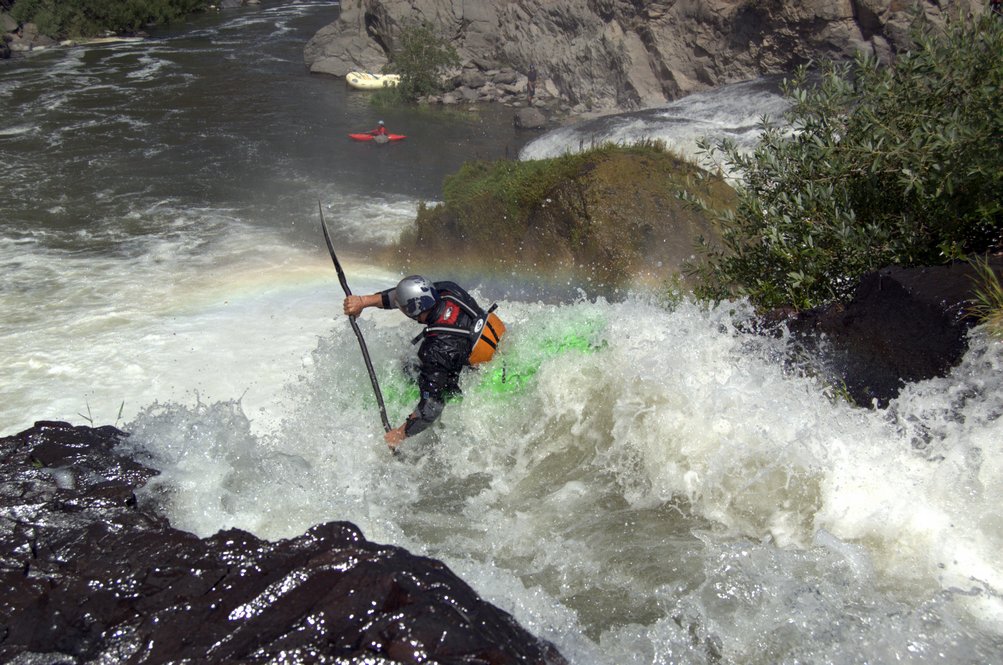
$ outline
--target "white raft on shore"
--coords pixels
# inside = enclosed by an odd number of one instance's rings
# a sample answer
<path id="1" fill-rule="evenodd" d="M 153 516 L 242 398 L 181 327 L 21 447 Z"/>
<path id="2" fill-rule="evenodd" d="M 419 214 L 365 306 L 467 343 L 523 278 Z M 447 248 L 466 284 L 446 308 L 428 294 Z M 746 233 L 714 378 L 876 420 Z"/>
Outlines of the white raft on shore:
<path id="1" fill-rule="evenodd" d="M 345 79 L 348 85 L 355 89 L 364 90 L 376 90 L 396 86 L 400 80 L 400 76 L 395 74 L 390 74 L 384 75 L 353 71 L 346 74 Z"/>

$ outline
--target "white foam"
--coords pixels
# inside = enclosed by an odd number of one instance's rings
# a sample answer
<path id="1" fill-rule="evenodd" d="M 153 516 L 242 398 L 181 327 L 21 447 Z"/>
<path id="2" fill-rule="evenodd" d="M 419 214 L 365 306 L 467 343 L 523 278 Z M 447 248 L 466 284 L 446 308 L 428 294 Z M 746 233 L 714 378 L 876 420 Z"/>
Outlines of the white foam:
<path id="1" fill-rule="evenodd" d="M 88 407 L 97 422 L 115 422 L 123 400 L 125 418 L 157 399 L 188 400 L 196 389 L 212 400 L 245 397 L 245 406 L 263 416 L 286 377 L 296 373 L 338 304 L 333 271 L 321 247 L 307 253 L 278 242 L 270 235 L 209 212 L 179 214 L 167 207 L 159 212 L 176 231 L 144 238 L 124 236 L 121 255 L 103 257 L 42 249 L 29 239 L 0 244 L 0 264 L 6 268 L 5 315 L 0 331 L 8 361 L 0 415 L 0 428 L 7 433 L 30 425 L 29 417 L 78 420 Z M 30 314 L 42 302 L 47 316 L 41 319 Z M 214 214 L 221 233 L 211 236 Z M 101 245 L 104 240 L 92 236 L 89 240 Z"/>
<path id="2" fill-rule="evenodd" d="M 567 153 L 573 153 L 606 143 L 629 145 L 644 141 L 658 140 L 674 151 L 694 159 L 699 156 L 698 140 L 728 138 L 749 149 L 754 146 L 761 132 L 759 123 L 764 117 L 780 122 L 788 104 L 781 94 L 761 80 L 719 87 L 707 92 L 695 93 L 660 107 L 630 113 L 614 114 L 551 131 L 529 143 L 520 151 L 520 159 L 527 160 L 557 157 Z"/>
<path id="3" fill-rule="evenodd" d="M 908 598 L 924 598 L 952 622 L 975 622 L 995 634 L 1000 578 L 999 463 L 971 453 L 1002 440 L 998 418 L 976 418 L 941 442 L 959 461 L 926 459 L 885 413 L 862 410 L 832 399 L 813 380 L 785 374 L 777 360 L 782 342 L 740 332 L 738 325 L 751 313 L 739 304 L 711 310 L 685 302 L 670 312 L 642 298 L 619 304 L 583 303 L 557 308 L 531 303 L 502 302 L 510 352 L 525 356 L 568 329 L 586 330 L 598 350 L 547 355 L 526 392 L 502 399 L 476 389 L 468 376 L 464 401 L 449 406 L 435 431 L 407 443 L 405 464 L 388 456 L 355 339 L 338 319 L 284 395 L 285 420 L 266 435 L 256 435 L 238 407 L 163 405 L 132 423 L 133 443 L 150 451 L 163 473 L 157 482 L 186 491 L 171 494 L 169 512 L 174 523 L 203 535 L 233 525 L 272 538 L 296 534 L 319 520 L 350 519 L 374 540 L 396 543 L 455 563 L 500 602 L 573 653 L 603 654 L 590 662 L 660 662 L 636 655 L 682 648 L 689 630 L 657 615 L 678 611 L 664 605 L 666 596 L 686 604 L 706 636 L 726 636 L 720 648 L 734 657 L 755 652 L 763 625 L 781 632 L 771 638 L 790 649 L 781 627 L 790 602 L 806 625 L 822 626 L 844 615 L 863 593 L 871 607 L 863 628 L 847 627 L 812 653 L 831 655 L 860 637 L 888 639 L 888 653 L 897 653 L 908 625 L 883 618 Z M 393 385 L 414 327 L 390 312 L 367 311 L 360 321 L 378 372 Z M 716 584 L 725 584 L 742 561 L 742 594 L 771 593 L 768 621 L 751 604 L 733 628 L 725 624 L 732 604 L 707 601 Z M 982 352 L 995 359 L 975 372 L 986 388 L 963 412 L 978 411 L 998 393 L 999 347 Z M 951 395 L 931 384 L 914 398 L 919 411 L 940 413 Z M 707 592 L 662 589 L 700 577 L 693 564 L 705 566 Z M 718 534 L 702 543 L 688 535 L 701 523 Z M 825 593 L 817 603 L 803 586 L 816 576 Z M 411 407 L 391 400 L 387 409 L 396 424 Z M 593 630 L 604 633 L 599 645 L 581 637 Z"/>
<path id="4" fill-rule="evenodd" d="M 418 204 L 414 199 L 375 194 L 361 197 L 341 195 L 326 203 L 324 211 L 332 232 L 344 237 L 351 238 L 353 243 L 387 245 L 396 241 L 403 230 L 413 224 L 417 211 Z"/>
<path id="5" fill-rule="evenodd" d="M 36 125 L 28 124 L 21 124 L 23 125 L 11 126 L 13 127 L 0 128 L 0 137 L 5 137 L 18 136 L 35 133 L 38 129 Z"/>
<path id="6" fill-rule="evenodd" d="M 126 78 L 136 80 L 146 81 L 161 77 L 163 68 L 170 66 L 170 64 L 167 60 L 159 58 L 154 58 L 145 53 L 139 60 L 141 67 L 126 74 Z"/>

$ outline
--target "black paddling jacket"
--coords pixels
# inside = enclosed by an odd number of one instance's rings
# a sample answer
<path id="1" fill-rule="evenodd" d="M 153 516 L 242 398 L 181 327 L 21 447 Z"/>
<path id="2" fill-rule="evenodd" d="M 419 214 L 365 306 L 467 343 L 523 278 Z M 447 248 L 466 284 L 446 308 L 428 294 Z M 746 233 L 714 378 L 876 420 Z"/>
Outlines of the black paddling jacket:
<path id="1" fill-rule="evenodd" d="M 405 434 L 411 436 L 427 429 L 441 414 L 447 398 L 460 392 L 459 377 L 463 367 L 468 366 L 473 340 L 467 335 L 429 331 L 429 327 L 444 326 L 471 329 L 476 319 L 463 308 L 441 297 L 448 295 L 460 300 L 480 316 L 485 314 L 474 298 L 458 285 L 447 280 L 433 283 L 441 298 L 436 306 L 432 309 L 426 322 L 426 330 L 417 338 L 422 340 L 417 354 L 420 364 L 418 383 L 421 398 L 417 407 L 406 419 Z M 385 309 L 396 309 L 395 288 L 381 292 L 381 307 Z"/>

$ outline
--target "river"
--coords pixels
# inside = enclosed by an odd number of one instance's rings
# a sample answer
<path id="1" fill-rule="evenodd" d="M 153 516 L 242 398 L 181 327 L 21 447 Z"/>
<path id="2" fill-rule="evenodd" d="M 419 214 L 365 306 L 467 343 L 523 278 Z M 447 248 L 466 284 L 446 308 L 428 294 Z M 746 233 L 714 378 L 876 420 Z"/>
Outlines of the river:
<path id="1" fill-rule="evenodd" d="M 481 300 L 496 301 L 509 328 L 504 353 L 537 369 L 522 388 L 501 396 L 478 388 L 478 375 L 466 376 L 464 401 L 449 405 L 438 427 L 408 442 L 403 460 L 388 455 L 355 338 L 339 310 L 342 294 L 317 224 L 320 202 L 355 292 L 373 292 L 401 277 L 370 258 L 410 224 L 421 201 L 436 201 L 444 178 L 466 160 L 546 156 L 602 139 L 660 138 L 687 152 L 702 133 L 751 139 L 757 115 L 783 110 L 768 81 L 730 87 L 653 110 L 541 135 L 515 131 L 509 110 L 377 110 L 338 80 L 308 74 L 301 59 L 304 42 L 337 14 L 331 2 L 263 2 L 259 8 L 232 9 L 159 32 L 144 42 L 58 49 L 0 63 L 0 160 L 6 166 L 0 197 L 0 433 L 15 433 L 41 418 L 116 425 L 132 433 L 128 446 L 162 472 L 145 494 L 179 527 L 205 536 L 232 525 L 269 539 L 295 536 L 319 521 L 350 520 L 372 539 L 443 560 L 479 592 L 579 664 L 756 663 L 982 663 L 1003 661 L 1003 450 L 1003 351 L 978 333 L 964 362 L 949 378 L 909 386 L 885 411 L 853 408 L 815 381 L 784 368 L 785 341 L 746 333 L 750 309 L 741 302 L 713 308 L 636 291 L 613 303 L 531 274 L 470 284 Z M 359 321 L 391 396 L 415 328 L 393 313 L 368 311 Z M 372 128 L 379 119 L 408 139 L 384 146 L 350 142 L 346 133 Z M 586 346 L 552 351 L 569 334 L 586 338 Z M 398 423 L 410 405 L 388 399 L 391 419 Z"/>

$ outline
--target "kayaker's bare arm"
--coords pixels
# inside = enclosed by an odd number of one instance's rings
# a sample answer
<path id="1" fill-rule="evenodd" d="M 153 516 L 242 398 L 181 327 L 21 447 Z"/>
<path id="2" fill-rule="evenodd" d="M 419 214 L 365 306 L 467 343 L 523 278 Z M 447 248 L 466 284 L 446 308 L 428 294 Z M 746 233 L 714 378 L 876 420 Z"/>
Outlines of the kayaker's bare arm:
<path id="1" fill-rule="evenodd" d="M 348 296 L 344 299 L 343 306 L 343 310 L 346 315 L 356 317 L 361 313 L 364 308 L 371 307 L 382 307 L 382 297 L 380 293 L 362 296 L 354 295 Z"/>

